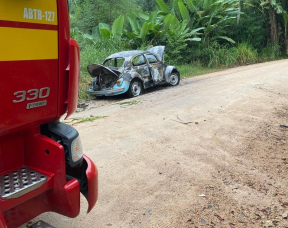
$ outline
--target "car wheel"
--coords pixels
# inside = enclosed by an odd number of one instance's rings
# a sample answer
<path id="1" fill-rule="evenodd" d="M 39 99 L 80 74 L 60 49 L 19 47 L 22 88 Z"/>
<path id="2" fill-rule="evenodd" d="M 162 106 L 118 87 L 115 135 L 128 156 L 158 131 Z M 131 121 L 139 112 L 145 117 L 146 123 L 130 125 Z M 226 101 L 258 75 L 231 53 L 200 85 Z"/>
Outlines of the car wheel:
<path id="1" fill-rule="evenodd" d="M 143 86 L 141 81 L 136 79 L 137 80 L 133 80 L 130 84 L 128 91 L 128 93 L 127 93 L 129 97 L 135 97 L 141 95 L 143 91 Z"/>
<path id="2" fill-rule="evenodd" d="M 171 77 L 170 75 L 170 80 L 169 84 L 173 86 L 175 86 L 179 84 L 180 80 L 180 76 L 178 72 L 172 72 Z"/>

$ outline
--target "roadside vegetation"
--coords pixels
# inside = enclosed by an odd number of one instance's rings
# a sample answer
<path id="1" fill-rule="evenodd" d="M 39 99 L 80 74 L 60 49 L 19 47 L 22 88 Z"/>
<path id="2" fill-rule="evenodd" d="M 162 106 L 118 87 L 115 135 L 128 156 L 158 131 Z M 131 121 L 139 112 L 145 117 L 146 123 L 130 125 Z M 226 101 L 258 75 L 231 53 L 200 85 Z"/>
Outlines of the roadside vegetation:
<path id="1" fill-rule="evenodd" d="M 106 116 L 90 116 L 92 117 L 78 118 L 73 118 L 72 121 L 68 122 L 65 122 L 70 124 L 72 125 L 80 123 L 88 122 L 92 122 L 96 120 L 102 119 L 108 117 Z"/>
<path id="2" fill-rule="evenodd" d="M 110 54 L 121 51 L 135 49 L 144 50 L 152 46 L 161 45 L 166 45 L 165 62 L 172 65 L 176 65 L 180 72 L 182 77 L 188 77 L 219 70 L 224 68 L 275 60 L 287 57 L 288 47 L 288 0 L 282 0 L 116 0 L 70 0 L 71 32 L 72 37 L 78 41 L 81 49 L 81 81 L 79 99 L 84 100 L 88 98 L 85 92 L 91 79 L 86 69 L 87 65 L 94 63 L 100 63 Z"/>
<path id="3" fill-rule="evenodd" d="M 130 100 L 128 101 L 127 101 L 116 103 L 117 104 L 125 106 L 135 105 L 141 102 L 138 100 Z"/>

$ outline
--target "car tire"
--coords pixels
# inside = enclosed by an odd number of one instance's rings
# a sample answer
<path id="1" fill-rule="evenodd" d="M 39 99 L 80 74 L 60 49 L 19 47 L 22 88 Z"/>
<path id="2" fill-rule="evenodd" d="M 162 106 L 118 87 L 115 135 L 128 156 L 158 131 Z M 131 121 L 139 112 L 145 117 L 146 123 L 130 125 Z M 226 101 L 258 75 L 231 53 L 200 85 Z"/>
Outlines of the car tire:
<path id="1" fill-rule="evenodd" d="M 142 83 L 139 79 L 135 79 L 131 81 L 129 88 L 127 92 L 127 94 L 130 98 L 139 96 L 140 95 L 143 93 L 143 87 Z"/>
<path id="2" fill-rule="evenodd" d="M 172 86 L 175 86 L 179 84 L 180 82 L 180 74 L 177 72 L 172 72 L 170 78 L 170 82 L 168 83 Z"/>

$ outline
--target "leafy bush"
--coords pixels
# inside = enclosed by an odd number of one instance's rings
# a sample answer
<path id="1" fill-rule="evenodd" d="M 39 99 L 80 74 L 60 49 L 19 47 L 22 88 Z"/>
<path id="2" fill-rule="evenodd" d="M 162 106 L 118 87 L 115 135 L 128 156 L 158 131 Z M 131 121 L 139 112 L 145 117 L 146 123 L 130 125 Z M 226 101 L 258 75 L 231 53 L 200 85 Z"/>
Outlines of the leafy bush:
<path id="1" fill-rule="evenodd" d="M 267 37 L 269 37 L 269 32 L 267 29 L 267 25 L 269 18 L 264 15 L 260 10 L 255 7 L 251 7 L 251 5 L 247 5 L 242 8 L 243 12 L 239 24 L 235 21 L 229 21 L 225 24 L 231 29 L 226 30 L 226 35 L 231 38 L 237 43 L 248 43 L 254 48 L 260 51 L 267 42 Z M 256 5 L 258 4 L 255 0 L 252 4 Z"/>
<path id="2" fill-rule="evenodd" d="M 237 53 L 235 48 L 224 45 L 220 45 L 216 42 L 212 42 L 210 46 L 207 47 L 203 46 L 200 50 L 199 60 L 206 66 L 209 67 L 229 67 L 235 65 L 237 56 Z"/>
<path id="3" fill-rule="evenodd" d="M 182 64 L 187 63 L 187 60 L 185 54 L 184 55 L 187 45 L 183 37 L 169 36 L 168 36 L 166 49 L 165 54 L 165 61 L 169 62 L 169 64 L 174 65 Z"/>
<path id="4" fill-rule="evenodd" d="M 114 53 L 127 50 L 127 45 L 126 47 L 125 43 L 120 40 L 115 39 L 112 39 L 108 40 L 104 40 L 96 41 L 92 44 L 88 44 L 81 48 L 81 71 L 85 71 L 87 66 L 93 63 L 101 63 L 103 62 L 105 58 Z"/>
<path id="5" fill-rule="evenodd" d="M 240 65 L 244 65 L 248 63 L 253 63 L 257 62 L 257 59 L 258 55 L 256 50 L 254 49 L 253 49 L 252 45 L 251 45 L 247 43 L 239 43 L 237 47 L 237 63 Z"/>
<path id="6" fill-rule="evenodd" d="M 261 51 L 260 56 L 260 61 L 269 61 L 279 59 L 281 56 L 281 49 L 280 51 L 281 47 L 279 45 L 271 44 L 271 43 L 266 46 L 268 47 L 264 47 Z"/>

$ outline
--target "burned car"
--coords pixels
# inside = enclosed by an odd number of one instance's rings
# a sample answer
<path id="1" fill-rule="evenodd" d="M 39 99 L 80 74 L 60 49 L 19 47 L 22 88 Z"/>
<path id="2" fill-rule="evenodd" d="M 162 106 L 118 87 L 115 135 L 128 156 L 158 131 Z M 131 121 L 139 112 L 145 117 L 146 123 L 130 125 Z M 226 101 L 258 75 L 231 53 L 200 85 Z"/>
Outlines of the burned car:
<path id="1" fill-rule="evenodd" d="M 157 85 L 168 84 L 175 86 L 179 84 L 180 80 L 180 74 L 176 67 L 164 64 L 164 54 L 165 46 L 156 46 L 146 51 L 133 50 L 135 51 L 126 51 L 113 54 L 106 58 L 102 64 L 92 64 L 87 67 L 88 72 L 93 78 L 88 91 L 88 94 L 95 96 L 110 96 L 127 93 L 129 97 L 135 97 L 142 94 L 143 90 Z"/>

